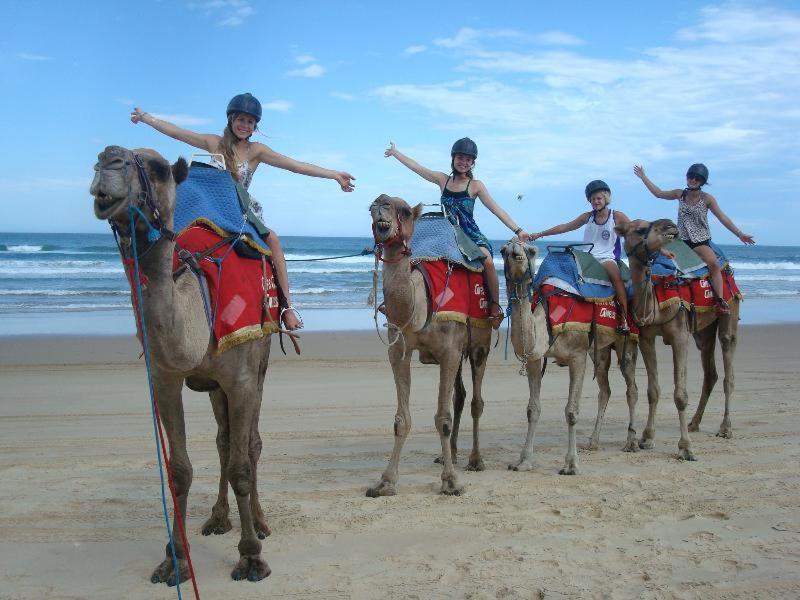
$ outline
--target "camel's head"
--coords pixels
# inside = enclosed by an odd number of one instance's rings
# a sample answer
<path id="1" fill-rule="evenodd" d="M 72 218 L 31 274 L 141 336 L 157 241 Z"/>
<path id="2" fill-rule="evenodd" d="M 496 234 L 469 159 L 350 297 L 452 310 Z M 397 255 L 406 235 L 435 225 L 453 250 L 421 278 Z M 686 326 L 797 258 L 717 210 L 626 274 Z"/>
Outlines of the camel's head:
<path id="1" fill-rule="evenodd" d="M 514 237 L 501 247 L 501 253 L 504 263 L 504 270 L 508 284 L 526 283 L 532 280 L 535 268 L 535 260 L 539 250 L 532 244 L 525 243 Z"/>
<path id="2" fill-rule="evenodd" d="M 644 262 L 647 256 L 657 252 L 675 238 L 678 232 L 676 225 L 670 219 L 660 219 L 650 222 L 641 219 L 637 219 L 614 228 L 617 234 L 625 238 L 625 251 L 630 256 L 635 256 Z"/>
<path id="3" fill-rule="evenodd" d="M 156 220 L 153 209 L 157 210 L 165 224 L 171 221 L 175 203 L 175 187 L 188 177 L 188 165 L 182 157 L 172 166 L 154 150 L 140 149 L 133 151 L 117 146 L 108 146 L 98 156 L 98 161 L 94 168 L 96 172 L 89 191 L 95 199 L 94 206 L 96 218 L 104 220 L 109 220 L 121 226 L 123 231 L 128 231 L 128 208 L 131 203 L 137 206 L 151 222 Z M 148 199 L 140 168 L 152 191 L 152 198 Z"/>
<path id="4" fill-rule="evenodd" d="M 418 204 L 412 209 L 403 199 L 382 194 L 370 206 L 373 234 L 375 242 L 387 246 L 397 243 L 407 244 L 412 236 L 415 223 L 422 211 L 422 204 Z"/>

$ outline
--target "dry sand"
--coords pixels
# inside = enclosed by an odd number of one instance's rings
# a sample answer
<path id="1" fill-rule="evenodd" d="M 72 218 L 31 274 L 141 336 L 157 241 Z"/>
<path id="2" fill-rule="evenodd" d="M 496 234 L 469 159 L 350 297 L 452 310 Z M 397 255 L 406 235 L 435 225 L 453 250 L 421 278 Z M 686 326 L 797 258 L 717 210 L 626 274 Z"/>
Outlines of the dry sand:
<path id="1" fill-rule="evenodd" d="M 393 382 L 384 349 L 373 333 L 305 334 L 303 359 L 280 357 L 275 344 L 261 420 L 264 446 L 259 475 L 263 506 L 274 532 L 263 547 L 273 575 L 260 583 L 232 582 L 228 574 L 237 560 L 238 520 L 234 507 L 234 530 L 223 536 L 202 537 L 198 532 L 214 501 L 218 471 L 214 422 L 206 395 L 184 393 L 194 477 L 187 524 L 202 598 L 800 598 L 800 481 L 798 431 L 800 423 L 800 326 L 743 326 L 737 358 L 733 440 L 714 437 L 722 412 L 722 383 L 715 389 L 700 433 L 692 434 L 697 463 L 676 460 L 678 433 L 667 348 L 660 347 L 662 397 L 655 450 L 621 453 L 628 416 L 619 371 L 612 373 L 612 396 L 598 452 L 580 452 L 578 477 L 557 476 L 567 447 L 563 412 L 568 372 L 550 365 L 544 381 L 542 416 L 536 442 L 536 470 L 522 474 L 505 468 L 518 454 L 524 437 L 527 385 L 513 360 L 503 361 L 502 343 L 493 352 L 485 381 L 486 408 L 481 424 L 485 472 L 463 471 L 470 440 L 468 419 L 462 428 L 459 476 L 467 491 L 463 497 L 438 496 L 440 468 L 431 462 L 439 450 L 433 422 L 437 369 L 430 366 L 413 366 L 412 435 L 405 446 L 397 497 L 368 499 L 364 489 L 378 480 L 390 453 L 395 405 Z M 144 371 L 135 340 L 116 338 L 0 338 L 0 598 L 176 598 L 176 590 L 148 582 L 150 573 L 163 556 L 165 535 Z M 586 376 L 579 424 L 580 442 L 591 432 L 596 408 L 596 385 Z M 689 379 L 691 417 L 700 389 L 699 353 L 692 349 Z M 638 431 L 646 416 L 646 378 L 640 360 Z M 185 598 L 194 597 L 188 582 L 181 587 Z"/>

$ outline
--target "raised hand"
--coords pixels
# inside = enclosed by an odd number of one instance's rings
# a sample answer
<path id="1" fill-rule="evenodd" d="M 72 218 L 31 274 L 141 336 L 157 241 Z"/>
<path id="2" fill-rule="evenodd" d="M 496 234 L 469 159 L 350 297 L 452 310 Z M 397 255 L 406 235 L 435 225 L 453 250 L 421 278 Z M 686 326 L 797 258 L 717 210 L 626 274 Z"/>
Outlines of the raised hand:
<path id="1" fill-rule="evenodd" d="M 141 121 L 143 121 L 144 117 L 147 113 L 142 111 L 139 107 L 135 107 L 131 113 L 130 118 L 131 122 L 135 124 Z"/>
<path id="2" fill-rule="evenodd" d="M 645 173 L 644 168 L 640 165 L 634 165 L 633 170 L 634 174 L 639 178 L 642 179 L 645 177 Z"/>
<path id="3" fill-rule="evenodd" d="M 389 146 L 385 151 L 384 155 L 386 156 L 384 157 L 390 157 L 395 155 L 396 147 L 394 143 L 390 141 Z"/>
<path id="4" fill-rule="evenodd" d="M 354 185 L 355 178 L 350 174 L 346 172 L 337 172 L 335 175 L 335 179 L 340 186 L 343 192 L 353 192 L 355 183 Z"/>

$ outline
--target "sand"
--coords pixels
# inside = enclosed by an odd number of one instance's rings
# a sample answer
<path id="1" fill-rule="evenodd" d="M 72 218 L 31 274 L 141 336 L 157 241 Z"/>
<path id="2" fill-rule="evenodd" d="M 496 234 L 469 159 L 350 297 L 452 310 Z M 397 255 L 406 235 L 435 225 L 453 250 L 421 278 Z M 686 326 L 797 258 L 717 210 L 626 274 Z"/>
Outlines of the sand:
<path id="1" fill-rule="evenodd" d="M 619 371 L 612 373 L 612 395 L 598 452 L 580 452 L 578 477 L 558 476 L 567 445 L 563 411 L 568 372 L 550 365 L 544 381 L 542 416 L 536 440 L 536 469 L 522 474 L 506 470 L 524 440 L 527 385 L 514 360 L 503 361 L 503 343 L 493 350 L 485 381 L 486 408 L 481 424 L 484 473 L 463 470 L 470 440 L 469 419 L 462 430 L 459 475 L 467 490 L 463 497 L 439 497 L 438 439 L 433 426 L 437 368 L 413 366 L 412 434 L 405 446 L 397 497 L 366 499 L 365 488 L 377 482 L 391 452 L 395 389 L 384 349 L 373 332 L 305 334 L 303 358 L 281 357 L 275 344 L 261 416 L 264 449 L 259 470 L 262 503 L 274 533 L 263 545 L 273 575 L 260 583 L 234 582 L 228 576 L 237 559 L 238 515 L 233 511 L 234 530 L 223 536 L 202 537 L 198 532 L 215 499 L 218 470 L 214 420 L 205 394 L 184 393 L 194 483 L 190 494 L 188 528 L 202 598 L 800 598 L 800 482 L 798 430 L 800 426 L 800 325 L 742 327 L 737 358 L 733 440 L 714 437 L 722 415 L 722 382 L 713 393 L 701 431 L 692 436 L 697 463 L 676 460 L 678 428 L 667 348 L 660 347 L 662 395 L 655 450 L 622 453 L 628 414 Z M 144 370 L 134 338 L 0 337 L 0 598 L 177 598 L 176 589 L 149 583 L 150 572 L 162 558 L 165 534 Z M 596 385 L 586 376 L 579 422 L 579 442 L 589 437 L 596 409 Z M 700 391 L 699 353 L 692 349 L 689 371 L 690 417 Z M 646 377 L 640 360 L 638 427 L 641 432 L 647 412 Z M 183 598 L 194 597 L 188 582 L 182 586 Z"/>

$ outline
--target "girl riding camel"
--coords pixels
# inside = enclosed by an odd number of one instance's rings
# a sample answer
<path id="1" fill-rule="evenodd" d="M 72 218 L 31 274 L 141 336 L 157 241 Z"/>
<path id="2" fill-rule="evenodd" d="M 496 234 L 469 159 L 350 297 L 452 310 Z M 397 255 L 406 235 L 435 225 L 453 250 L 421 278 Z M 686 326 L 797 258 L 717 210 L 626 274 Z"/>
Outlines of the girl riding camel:
<path id="1" fill-rule="evenodd" d="M 311 164 L 298 161 L 278 153 L 262 143 L 249 141 L 262 117 L 262 105 L 250 92 L 233 96 L 227 107 L 227 124 L 222 135 L 195 133 L 153 116 L 137 107 L 131 112 L 131 121 L 135 124 L 141 122 L 145 123 L 161 133 L 212 154 L 223 154 L 225 161 L 225 167 L 246 190 L 251 183 L 253 174 L 261 163 L 304 175 L 335 180 L 344 192 L 353 192 L 355 178 L 347 172 L 330 170 Z M 275 232 L 264 228 L 267 232 L 265 236 L 271 251 L 279 288 L 284 297 L 285 306 L 280 313 L 286 330 L 297 330 L 303 327 L 302 319 L 292 305 L 285 258 L 278 236 Z M 255 211 L 260 214 L 260 206 L 253 201 Z"/>
<path id="2" fill-rule="evenodd" d="M 611 189 L 603 180 L 593 180 L 587 184 L 584 193 L 593 210 L 584 212 L 569 222 L 532 234 L 532 240 L 547 236 L 566 233 L 584 227 L 584 242 L 593 244 L 590 252 L 601 264 L 607 273 L 614 288 L 616 300 L 619 307 L 619 322 L 618 331 L 626 335 L 631 332 L 627 321 L 627 295 L 617 262 L 621 255 L 621 244 L 618 236 L 614 229 L 615 225 L 621 225 L 631 221 L 623 212 L 610 210 L 611 196 Z"/>
<path id="3" fill-rule="evenodd" d="M 443 172 L 430 170 L 397 150 L 393 141 L 385 152 L 386 157 L 393 156 L 404 165 L 428 181 L 437 185 L 441 193 L 441 203 L 447 215 L 454 217 L 465 234 L 477 244 L 484 256 L 484 277 L 490 309 L 490 317 L 493 327 L 497 330 L 503 318 L 503 311 L 498 302 L 499 296 L 499 281 L 492 259 L 492 247 L 487 238 L 480 230 L 472 216 L 476 197 L 505 225 L 522 241 L 528 241 L 531 237 L 523 228 L 518 226 L 503 208 L 499 206 L 490 195 L 484 183 L 473 178 L 473 169 L 478 154 L 477 145 L 469 138 L 461 138 L 454 143 L 451 150 L 451 171 L 449 175 Z"/>
<path id="4" fill-rule="evenodd" d="M 702 191 L 702 186 L 707 183 L 709 173 L 707 167 L 701 163 L 690 165 L 686 175 L 687 185 L 686 189 L 662 190 L 647 177 L 642 166 L 636 164 L 633 168 L 635 175 L 640 178 L 651 193 L 658 198 L 679 201 L 677 227 L 680 238 L 696 252 L 709 268 L 711 284 L 716 301 L 716 314 L 721 315 L 730 314 L 730 309 L 723 297 L 723 285 L 720 265 L 713 250 L 709 245 L 711 237 L 707 216 L 709 210 L 717 217 L 720 222 L 745 244 L 754 246 L 755 242 L 751 235 L 742 232 L 721 209 L 713 196 Z"/>

